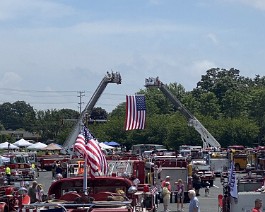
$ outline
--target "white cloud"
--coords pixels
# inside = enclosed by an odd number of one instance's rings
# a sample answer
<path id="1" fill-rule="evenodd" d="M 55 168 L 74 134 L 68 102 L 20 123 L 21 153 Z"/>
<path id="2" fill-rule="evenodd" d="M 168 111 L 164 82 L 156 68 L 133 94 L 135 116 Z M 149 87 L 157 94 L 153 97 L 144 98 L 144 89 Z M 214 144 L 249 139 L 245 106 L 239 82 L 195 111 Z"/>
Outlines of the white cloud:
<path id="1" fill-rule="evenodd" d="M 199 61 L 194 61 L 192 67 L 193 73 L 197 74 L 195 75 L 201 74 L 199 75 L 205 74 L 205 71 L 211 68 L 217 67 L 217 66 L 214 62 L 207 60 L 201 60 Z"/>
<path id="2" fill-rule="evenodd" d="M 17 19 L 25 18 L 29 18 L 28 21 L 36 21 L 36 19 L 41 19 L 43 18 L 47 19 L 54 18 L 63 17 L 67 15 L 74 14 L 74 10 L 70 7 L 63 4 L 56 3 L 55 1 L 30 0 L 1 0 L 0 3 L 0 21 L 14 20 Z M 35 17 L 31 19 L 29 17 Z"/>
<path id="3" fill-rule="evenodd" d="M 235 2 L 241 3 L 255 8 L 260 10 L 264 10 L 265 12 L 265 1 L 263 0 L 233 0 Z M 228 0 L 226 0 L 229 2 L 232 0 Z"/>
<path id="4" fill-rule="evenodd" d="M 188 31 L 192 30 L 192 27 L 187 26 L 183 25 L 179 25 L 170 23 L 159 22 L 153 23 L 138 23 L 136 24 L 131 22 L 131 23 L 127 22 L 127 23 L 121 21 L 119 22 L 115 21 L 111 22 L 105 21 L 99 21 L 97 22 L 83 22 L 69 28 L 69 31 L 72 31 L 77 32 L 83 34 L 118 34 L 139 33 L 154 33 L 179 32 Z"/>
<path id="5" fill-rule="evenodd" d="M 13 72 L 5 72 L 1 78 L 0 84 L 2 88 L 6 87 L 10 87 L 12 86 L 13 88 L 16 87 L 17 84 L 22 81 L 22 78 L 17 74 Z"/>
<path id="6" fill-rule="evenodd" d="M 246 4 L 254 7 L 261 10 L 265 10 L 265 1 L 263 0 L 241 0 L 242 2 Z"/>

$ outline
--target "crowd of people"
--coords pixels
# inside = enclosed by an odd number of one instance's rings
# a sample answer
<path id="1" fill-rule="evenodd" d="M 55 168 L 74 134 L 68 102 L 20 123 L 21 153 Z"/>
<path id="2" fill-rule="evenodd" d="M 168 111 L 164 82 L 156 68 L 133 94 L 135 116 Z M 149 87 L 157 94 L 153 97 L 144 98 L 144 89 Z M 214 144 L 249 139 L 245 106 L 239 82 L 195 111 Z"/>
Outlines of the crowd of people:
<path id="1" fill-rule="evenodd" d="M 168 207 L 170 202 L 171 193 L 174 192 L 174 193 L 177 197 L 176 196 L 177 202 L 177 212 L 184 211 L 184 203 L 183 205 L 184 199 L 184 185 L 182 179 L 178 179 L 175 183 L 175 186 L 176 190 L 174 191 L 172 191 L 172 187 L 170 183 L 170 176 L 166 176 L 165 180 L 161 182 L 163 183 L 161 184 L 162 188 L 162 194 L 163 200 L 164 212 L 168 212 L 169 211 Z M 199 200 L 198 199 L 196 196 L 196 191 L 194 190 L 189 190 L 188 193 L 189 199 L 190 197 L 189 212 L 200 212 Z"/>
<path id="2" fill-rule="evenodd" d="M 163 200 L 164 212 L 168 212 L 170 211 L 168 208 L 170 201 L 171 195 L 172 191 L 175 195 L 177 195 L 177 212 L 184 211 L 183 200 L 184 202 L 184 183 L 183 185 L 182 179 L 180 179 L 176 182 L 175 191 L 172 190 L 172 187 L 170 183 L 170 176 L 166 176 L 165 180 L 164 181 L 163 180 L 161 185 L 162 187 L 162 194 Z M 193 189 L 188 191 L 188 195 L 190 200 L 189 207 L 189 212 L 200 212 L 200 205 L 198 197 L 197 199 L 198 193 L 198 186 Z M 262 212 L 262 200 L 260 199 L 256 199 L 254 205 L 254 206 L 251 211 L 252 212 Z"/>

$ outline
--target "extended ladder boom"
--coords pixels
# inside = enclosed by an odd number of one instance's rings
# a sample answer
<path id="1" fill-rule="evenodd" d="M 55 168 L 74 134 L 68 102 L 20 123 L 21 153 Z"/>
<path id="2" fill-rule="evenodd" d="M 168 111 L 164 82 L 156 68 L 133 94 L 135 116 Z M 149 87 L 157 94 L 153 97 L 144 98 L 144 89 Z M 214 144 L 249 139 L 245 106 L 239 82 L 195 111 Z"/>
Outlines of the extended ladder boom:
<path id="1" fill-rule="evenodd" d="M 153 78 L 149 77 L 151 78 L 145 79 L 145 87 L 158 87 L 165 96 L 170 99 L 174 106 L 176 106 L 179 111 L 187 118 L 189 126 L 193 126 L 195 129 L 201 136 L 203 143 L 203 147 L 206 148 L 211 146 L 219 149 L 221 147 L 219 143 L 208 131 L 200 122 L 196 117 L 192 115 L 188 109 L 178 100 L 176 96 L 173 95 L 166 85 L 165 85 L 160 81 L 158 77 L 157 78 Z"/>
<path id="2" fill-rule="evenodd" d="M 76 124 L 73 128 L 72 132 L 71 132 L 66 140 L 63 145 L 64 148 L 66 149 L 70 149 L 74 143 L 80 131 L 83 124 L 83 120 L 85 119 L 88 114 L 89 116 L 91 112 L 96 103 L 101 95 L 105 89 L 108 83 L 112 83 L 121 84 L 121 77 L 120 73 L 116 72 L 117 73 L 112 72 L 112 73 L 107 72 L 107 73 L 102 80 L 89 101 L 85 108 L 80 115 L 80 116 Z"/>

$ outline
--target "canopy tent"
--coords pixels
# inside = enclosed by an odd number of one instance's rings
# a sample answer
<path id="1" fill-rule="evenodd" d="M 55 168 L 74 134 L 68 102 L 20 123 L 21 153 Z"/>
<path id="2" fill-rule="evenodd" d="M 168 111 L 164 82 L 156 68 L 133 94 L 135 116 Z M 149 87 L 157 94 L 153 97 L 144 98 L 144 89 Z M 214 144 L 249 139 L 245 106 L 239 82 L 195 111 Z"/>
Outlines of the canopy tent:
<path id="1" fill-rule="evenodd" d="M 120 144 L 114 141 L 109 141 L 111 142 L 106 142 L 108 143 L 104 142 L 104 144 L 111 146 L 116 146 L 114 147 L 119 146 L 120 146 Z"/>
<path id="2" fill-rule="evenodd" d="M 5 142 L 0 144 L 0 149 L 19 149 L 19 147 L 8 142 Z"/>
<path id="3" fill-rule="evenodd" d="M 102 142 L 100 144 L 99 142 L 99 146 L 102 148 L 100 149 L 112 149 L 116 148 L 105 144 Z"/>
<path id="4" fill-rule="evenodd" d="M 34 149 L 35 150 L 41 150 L 47 147 L 47 145 L 43 143 L 39 142 L 36 143 L 31 145 L 26 148 L 32 150 Z"/>
<path id="5" fill-rule="evenodd" d="M 52 143 L 48 145 L 44 148 L 41 150 L 62 150 L 62 146 L 61 148 L 58 144 Z"/>
<path id="6" fill-rule="evenodd" d="M 19 147 L 27 147 L 33 144 L 28 141 L 22 138 L 22 139 L 19 140 L 14 143 L 14 145 L 18 146 Z"/>

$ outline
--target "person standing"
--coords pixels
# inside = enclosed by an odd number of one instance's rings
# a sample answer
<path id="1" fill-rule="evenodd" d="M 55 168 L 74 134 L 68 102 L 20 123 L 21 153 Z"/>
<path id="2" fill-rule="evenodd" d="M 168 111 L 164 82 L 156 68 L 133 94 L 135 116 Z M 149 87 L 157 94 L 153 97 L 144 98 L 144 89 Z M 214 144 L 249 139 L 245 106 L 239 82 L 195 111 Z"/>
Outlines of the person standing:
<path id="1" fill-rule="evenodd" d="M 260 199 L 256 199 L 255 202 L 255 206 L 252 210 L 252 212 L 262 212 L 262 200 Z"/>
<path id="2" fill-rule="evenodd" d="M 37 185 L 38 185 L 37 181 L 33 181 L 31 186 L 30 186 L 28 190 L 28 194 L 30 197 L 30 203 L 35 203 L 37 200 L 36 196 L 37 190 Z"/>
<path id="3" fill-rule="evenodd" d="M 166 176 L 165 180 L 163 181 L 162 182 L 161 186 L 162 184 L 162 188 L 164 188 L 167 182 L 168 184 L 169 182 L 168 188 L 170 192 L 171 190 L 170 177 L 171 176 Z"/>
<path id="4" fill-rule="evenodd" d="M 177 203 L 177 211 L 184 211 L 183 207 L 184 195 L 184 185 L 182 181 L 182 179 L 179 179 L 176 183 L 176 187 Z M 181 210 L 180 208 L 181 206 Z"/>
<path id="5" fill-rule="evenodd" d="M 163 188 L 162 192 L 163 198 L 164 212 L 168 212 L 169 210 L 168 211 L 168 206 L 170 202 L 170 198 L 171 192 L 168 187 L 169 187 L 170 183 L 169 182 L 165 182 L 165 186 Z"/>
<path id="6" fill-rule="evenodd" d="M 9 166 L 6 166 L 5 171 L 6 176 L 8 184 L 9 186 L 11 183 L 11 170 Z"/>
<path id="7" fill-rule="evenodd" d="M 194 174 L 193 175 L 193 188 L 194 188 L 196 192 L 196 196 L 200 196 L 199 192 L 201 187 L 201 180 L 200 176 L 198 172 L 198 170 L 195 170 Z"/>
<path id="8" fill-rule="evenodd" d="M 56 170 L 55 169 L 56 175 L 57 176 L 59 174 L 63 175 L 61 174 L 63 174 L 63 170 L 61 164 L 59 163 L 57 163 Z"/>
<path id="9" fill-rule="evenodd" d="M 195 190 L 189 190 L 188 193 L 189 199 L 190 197 L 189 212 L 200 212 L 199 200 L 198 199 L 196 196 L 196 194 Z"/>
<path id="10" fill-rule="evenodd" d="M 38 184 L 36 187 L 36 199 L 38 202 L 42 202 L 43 201 L 43 197 L 44 193 L 43 188 L 41 184 Z"/>
<path id="11" fill-rule="evenodd" d="M 52 179 L 55 179 L 56 173 L 57 162 L 55 161 L 54 160 L 52 167 Z"/>

